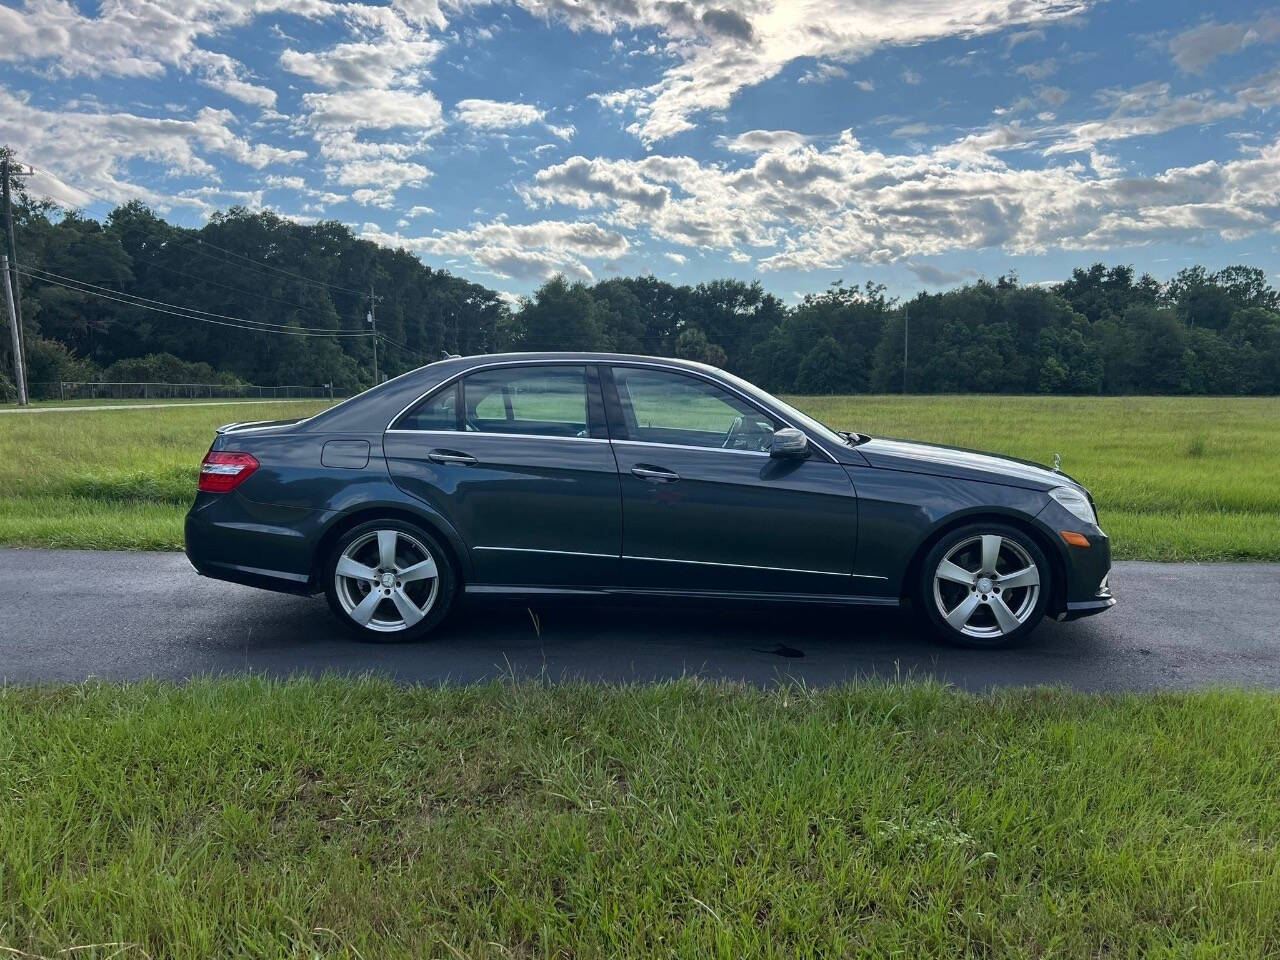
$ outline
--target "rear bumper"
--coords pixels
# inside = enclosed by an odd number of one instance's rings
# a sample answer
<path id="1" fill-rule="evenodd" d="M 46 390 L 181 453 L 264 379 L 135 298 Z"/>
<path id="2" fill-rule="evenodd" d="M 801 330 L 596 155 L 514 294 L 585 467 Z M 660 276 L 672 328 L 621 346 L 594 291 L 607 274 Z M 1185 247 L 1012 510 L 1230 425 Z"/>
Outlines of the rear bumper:
<path id="1" fill-rule="evenodd" d="M 195 570 L 203 576 L 270 590 L 294 593 L 314 592 L 312 571 L 315 546 L 332 513 L 257 503 L 233 492 L 225 494 L 199 494 L 185 521 L 185 554 Z"/>

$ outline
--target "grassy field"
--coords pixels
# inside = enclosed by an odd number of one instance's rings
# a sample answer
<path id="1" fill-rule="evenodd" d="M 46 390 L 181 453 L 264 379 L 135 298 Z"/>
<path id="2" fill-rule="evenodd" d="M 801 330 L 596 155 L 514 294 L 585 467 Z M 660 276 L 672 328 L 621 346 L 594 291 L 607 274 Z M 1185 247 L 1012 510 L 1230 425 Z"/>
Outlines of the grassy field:
<path id="1" fill-rule="evenodd" d="M 1280 398 L 1074 398 L 969 396 L 961 397 L 793 397 L 796 404 L 838 428 L 975 447 L 1046 462 L 1061 452 L 1064 470 L 1092 488 L 1118 557 L 1145 559 L 1280 559 Z M 196 469 L 216 426 L 227 421 L 297 417 L 323 409 L 325 401 L 202 407 L 0 416 L 0 543 L 40 546 L 174 548 L 181 544 L 181 519 L 194 489 Z"/>
<path id="2" fill-rule="evenodd" d="M 145 409 L 0 415 L 0 543 L 50 547 L 172 549 L 182 546 L 182 518 L 193 499 L 200 460 L 213 440 L 215 427 L 228 422 L 308 416 L 329 406 L 325 401 L 205 406 L 199 402 L 149 412 Z"/>
<path id="3" fill-rule="evenodd" d="M 1280 949 L 1280 697 L 1258 693 L 1091 697 L 1041 690 L 974 698 L 932 686 L 756 691 L 691 682 L 632 688 L 509 685 L 455 689 L 402 688 L 375 681 L 240 681 L 0 690 L 0 953 L 53 957 L 603 957 L 1274 957 Z"/>

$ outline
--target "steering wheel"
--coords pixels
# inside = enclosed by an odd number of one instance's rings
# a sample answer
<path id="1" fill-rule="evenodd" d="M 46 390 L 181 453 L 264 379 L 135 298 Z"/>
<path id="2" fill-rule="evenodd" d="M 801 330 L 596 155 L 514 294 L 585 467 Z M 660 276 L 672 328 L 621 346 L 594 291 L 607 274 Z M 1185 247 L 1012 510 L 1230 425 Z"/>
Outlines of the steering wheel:
<path id="1" fill-rule="evenodd" d="M 731 448 L 741 433 L 744 423 L 744 417 L 740 415 L 734 419 L 729 428 L 725 438 L 722 444 L 722 448 Z"/>

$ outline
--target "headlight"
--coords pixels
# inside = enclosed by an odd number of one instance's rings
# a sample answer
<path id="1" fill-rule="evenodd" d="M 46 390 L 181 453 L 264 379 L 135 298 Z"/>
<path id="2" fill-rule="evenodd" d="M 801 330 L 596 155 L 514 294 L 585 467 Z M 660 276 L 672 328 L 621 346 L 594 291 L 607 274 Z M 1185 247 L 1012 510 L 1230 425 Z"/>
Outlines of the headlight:
<path id="1" fill-rule="evenodd" d="M 1096 526 L 1097 520 L 1095 512 L 1088 498 L 1082 491 L 1074 487 L 1062 486 L 1049 490 L 1049 496 L 1075 516 L 1080 519 Z"/>

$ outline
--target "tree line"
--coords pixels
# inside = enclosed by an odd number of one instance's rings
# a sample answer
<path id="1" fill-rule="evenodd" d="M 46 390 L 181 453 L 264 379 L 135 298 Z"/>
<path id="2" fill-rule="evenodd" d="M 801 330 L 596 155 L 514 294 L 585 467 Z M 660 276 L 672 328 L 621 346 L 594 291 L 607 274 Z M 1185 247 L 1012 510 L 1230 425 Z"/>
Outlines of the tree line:
<path id="1" fill-rule="evenodd" d="M 370 308 L 376 312 L 380 374 L 395 374 L 450 353 L 472 354 L 510 350 L 609 350 L 689 358 L 718 365 L 778 392 L 809 394 L 879 392 L 1280 394 L 1280 296 L 1257 267 L 1185 268 L 1164 284 L 1125 265 L 1081 267 L 1055 286 L 1027 285 L 1011 275 L 897 301 L 878 284 L 834 285 L 790 307 L 755 283 L 729 279 L 679 286 L 647 275 L 583 284 L 554 276 L 527 298 L 510 305 L 498 292 L 423 264 L 414 254 L 363 241 L 338 222 L 304 224 L 236 207 L 196 230 L 170 225 L 139 201 L 119 206 L 102 223 L 19 193 L 14 203 L 25 349 L 34 396 L 56 392 L 57 380 L 146 380 L 309 385 L 331 383 L 338 394 L 356 391 L 374 382 Z M 5 337 L 3 392 L 12 369 Z"/>

